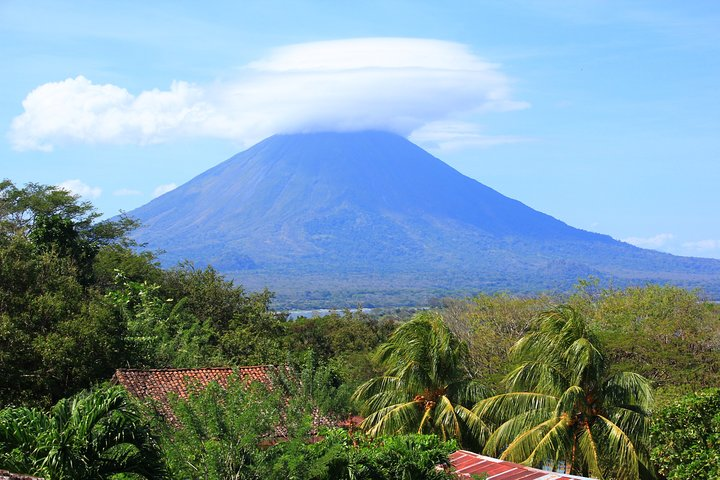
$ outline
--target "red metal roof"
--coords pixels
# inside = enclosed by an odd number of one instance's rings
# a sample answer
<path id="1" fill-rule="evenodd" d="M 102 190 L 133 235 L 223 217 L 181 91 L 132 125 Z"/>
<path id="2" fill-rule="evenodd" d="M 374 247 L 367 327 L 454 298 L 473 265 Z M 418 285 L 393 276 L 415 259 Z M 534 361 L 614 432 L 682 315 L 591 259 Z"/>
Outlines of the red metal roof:
<path id="1" fill-rule="evenodd" d="M 587 480 L 587 477 L 583 477 L 547 471 L 541 470 L 463 450 L 459 450 L 450 455 L 450 463 L 460 478 L 470 478 L 472 474 L 488 474 L 488 480 L 567 480 L 574 479 Z"/>

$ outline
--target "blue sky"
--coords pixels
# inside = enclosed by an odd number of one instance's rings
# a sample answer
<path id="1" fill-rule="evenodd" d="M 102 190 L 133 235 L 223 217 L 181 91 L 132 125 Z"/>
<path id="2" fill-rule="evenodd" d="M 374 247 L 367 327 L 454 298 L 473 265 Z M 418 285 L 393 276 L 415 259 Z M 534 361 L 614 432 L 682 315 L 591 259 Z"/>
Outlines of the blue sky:
<path id="1" fill-rule="evenodd" d="M 0 153 L 1 175 L 19 184 L 31 181 L 62 185 L 85 196 L 107 214 L 131 210 L 273 133 L 335 129 L 385 128 L 401 133 L 472 178 L 576 227 L 604 233 L 646 247 L 678 254 L 720 258 L 720 194 L 720 3 L 713 1 L 365 1 L 361 2 L 244 0 L 240 2 L 141 1 L 0 1 L 0 52 L 5 74 L 0 77 Z"/>

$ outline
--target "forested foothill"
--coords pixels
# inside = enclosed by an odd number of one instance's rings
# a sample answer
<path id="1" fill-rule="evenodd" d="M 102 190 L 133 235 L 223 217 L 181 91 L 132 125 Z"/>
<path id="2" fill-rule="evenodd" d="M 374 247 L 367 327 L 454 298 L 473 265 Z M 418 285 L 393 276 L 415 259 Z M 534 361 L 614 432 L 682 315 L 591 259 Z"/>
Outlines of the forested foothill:
<path id="1" fill-rule="evenodd" d="M 35 184 L 20 187 L 4 180 L 0 190 L 0 468 L 55 479 L 128 478 L 319 478 L 454 478 L 445 463 L 450 452 L 462 448 L 538 467 L 565 468 L 569 473 L 607 479 L 717 479 L 720 444 L 720 307 L 697 292 L 660 284 L 612 289 L 588 278 L 567 295 L 516 296 L 496 294 L 446 300 L 409 318 L 396 314 L 370 315 L 361 311 L 339 311 L 321 317 L 290 319 L 287 313 L 273 311 L 271 291 L 249 292 L 214 270 L 183 263 L 167 270 L 129 236 L 137 223 L 126 217 L 103 221 L 91 205 L 62 190 Z M 165 422 L 149 406 L 108 382 L 117 368 L 190 368 L 246 365 L 285 365 L 290 373 L 271 388 L 237 379 L 224 388 L 214 384 L 171 400 L 176 422 Z M 365 421 L 356 429 L 321 428 L 312 422 L 319 415 L 339 420 L 361 414 Z"/>

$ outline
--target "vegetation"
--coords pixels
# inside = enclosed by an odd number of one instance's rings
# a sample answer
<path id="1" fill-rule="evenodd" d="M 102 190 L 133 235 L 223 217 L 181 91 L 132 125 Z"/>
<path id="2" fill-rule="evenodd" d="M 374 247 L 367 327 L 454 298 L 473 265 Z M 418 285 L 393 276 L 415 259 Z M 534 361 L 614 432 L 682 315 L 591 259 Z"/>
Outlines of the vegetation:
<path id="1" fill-rule="evenodd" d="M 687 395 L 658 412 L 657 416 L 651 430 L 653 442 L 652 459 L 660 475 L 669 480 L 707 480 L 720 478 L 720 389 L 714 388 Z"/>
<path id="2" fill-rule="evenodd" d="M 461 444 L 476 445 L 483 442 L 487 433 L 487 427 L 469 407 L 487 394 L 487 390 L 477 381 L 473 379 L 465 364 L 468 356 L 467 345 L 457 340 L 437 313 L 426 312 L 417 315 L 410 321 L 402 325 L 393 333 L 388 342 L 380 346 L 376 357 L 384 369 L 383 375 L 369 380 L 358 388 L 354 397 L 362 402 L 362 412 L 368 415 L 362 425 L 370 435 L 388 435 L 411 432 L 436 434 L 445 439 L 454 439 Z"/>
<path id="3" fill-rule="evenodd" d="M 699 292 L 672 286 L 651 285 L 618 289 L 597 289 L 594 283 L 584 282 L 572 300 L 573 304 L 587 316 L 607 352 L 614 369 L 635 371 L 647 377 L 658 389 L 658 397 L 662 404 L 677 397 L 678 391 L 685 393 L 706 387 L 720 385 L 720 310 L 717 305 L 705 301 Z"/>
<path id="4" fill-rule="evenodd" d="M 256 384 L 248 388 L 242 380 L 236 378 L 226 389 L 214 384 L 195 392 L 186 400 L 176 399 L 173 410 L 179 425 L 165 425 L 163 437 L 163 451 L 173 478 L 194 479 L 334 479 L 432 479 L 455 478 L 435 467 L 446 462 L 447 455 L 457 447 L 454 443 L 441 441 L 435 436 L 411 435 L 370 439 L 361 434 L 351 434 L 341 429 L 322 429 L 318 438 L 318 419 L 313 398 L 296 389 L 288 396 L 280 394 L 280 388 L 269 392 L 266 386 Z M 313 435 L 317 441 L 307 442 Z"/>
<path id="5" fill-rule="evenodd" d="M 275 439 L 275 429 L 280 423 L 280 412 L 284 407 L 279 392 L 269 392 L 263 385 L 253 385 L 249 389 L 242 379 L 231 379 L 226 390 L 214 382 L 206 388 L 194 391 L 187 400 L 175 399 L 173 411 L 176 418 L 173 424 L 164 425 L 162 447 L 172 478 L 200 479 L 255 478 L 266 461 L 267 452 L 259 448 L 261 442 L 268 444 Z"/>
<path id="6" fill-rule="evenodd" d="M 58 478 L 123 478 L 201 478 L 443 478 L 447 473 L 433 468 L 458 446 L 536 465 L 559 466 L 564 462 L 577 474 L 592 474 L 604 479 L 649 477 L 655 468 L 661 479 L 718 477 L 718 386 L 720 382 L 720 306 L 706 301 L 699 292 L 668 286 L 601 288 L 593 279 L 581 281 L 575 293 L 563 297 L 493 294 L 437 303 L 408 320 L 404 310 L 379 317 L 356 311 L 335 311 L 322 317 L 292 319 L 272 310 L 270 291 L 249 292 L 214 270 L 185 263 L 166 270 L 127 236 L 136 223 L 126 218 L 101 222 L 91 205 L 52 187 L 31 184 L 20 188 L 5 180 L 0 186 L 0 468 Z M 288 375 L 277 377 L 274 390 L 237 383 L 225 390 L 212 385 L 174 403 L 175 424 L 151 418 L 117 387 L 96 387 L 121 367 L 149 368 L 251 365 L 286 364 Z M 364 433 L 323 429 L 319 418 L 341 418 L 362 412 L 367 415 Z M 650 416 L 650 384 L 655 388 L 657 414 Z"/>
<path id="7" fill-rule="evenodd" d="M 394 330 L 394 322 L 372 319 L 361 313 L 337 313 L 321 319 L 301 319 L 291 322 L 271 309 L 272 294 L 267 291 L 251 293 L 229 281 L 212 268 L 198 269 L 186 263 L 169 270 L 161 270 L 150 253 L 139 251 L 127 235 L 135 225 L 130 219 L 96 222 L 98 215 L 90 205 L 61 190 L 32 184 L 20 189 L 8 181 L 0 182 L 0 344 L 0 405 L 30 405 L 47 407 L 99 381 L 107 380 L 118 367 L 150 368 L 295 363 L 304 363 L 309 350 L 326 371 L 332 370 L 336 383 L 348 384 L 348 392 L 373 374 L 370 352 Z M 349 395 L 345 395 L 344 410 L 349 410 Z"/>
<path id="8" fill-rule="evenodd" d="M 90 480 L 114 478 L 118 473 L 151 480 L 166 478 L 164 460 L 154 437 L 141 415 L 140 409 L 121 387 L 111 387 L 82 392 L 59 402 L 47 412 L 24 407 L 0 409 L 0 465 L 5 469 L 40 476 L 53 480 Z"/>
<path id="9" fill-rule="evenodd" d="M 609 366 L 587 321 L 579 312 L 568 306 L 560 306 L 539 316 L 532 330 L 513 347 L 512 355 L 520 364 L 506 376 L 507 392 L 480 401 L 472 411 L 500 425 L 489 438 L 484 448 L 486 453 L 516 462 L 537 466 L 562 464 L 568 467 L 569 473 L 598 478 L 639 478 L 641 472 L 650 472 L 648 433 L 652 397 L 650 384 L 643 376 L 628 372 L 610 373 Z"/>

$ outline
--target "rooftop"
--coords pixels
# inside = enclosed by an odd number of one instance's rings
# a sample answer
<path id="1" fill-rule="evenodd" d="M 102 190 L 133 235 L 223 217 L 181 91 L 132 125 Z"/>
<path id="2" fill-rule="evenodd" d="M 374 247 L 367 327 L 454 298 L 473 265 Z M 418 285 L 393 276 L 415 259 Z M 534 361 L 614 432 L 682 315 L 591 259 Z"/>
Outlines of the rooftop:
<path id="1" fill-rule="evenodd" d="M 272 376 L 278 372 L 278 367 L 267 365 L 255 366 L 203 368 L 168 369 L 117 369 L 112 378 L 112 382 L 123 386 L 133 395 L 142 399 L 150 399 L 155 401 L 159 413 L 168 419 L 172 419 L 172 413 L 168 398 L 172 394 L 184 399 L 188 398 L 190 387 L 195 386 L 204 387 L 215 381 L 221 386 L 226 387 L 229 379 L 234 372 L 239 378 L 245 378 L 248 383 L 259 382 L 266 385 L 270 385 Z"/>
<path id="2" fill-rule="evenodd" d="M 0 470 L 0 480 L 43 480 L 39 477 L 35 477 L 27 475 L 19 474 L 12 473 L 5 470 Z"/>
<path id="3" fill-rule="evenodd" d="M 133 395 L 141 399 L 153 401 L 157 412 L 173 425 L 177 423 L 170 404 L 170 395 L 176 395 L 180 398 L 187 399 L 192 387 L 204 387 L 215 381 L 222 387 L 226 387 L 231 376 L 235 374 L 237 378 L 245 379 L 248 383 L 257 382 L 271 387 L 273 380 L 277 378 L 283 368 L 288 368 L 269 365 L 254 366 L 202 368 L 168 369 L 117 369 L 112 378 L 112 383 L 122 385 Z M 362 417 L 353 416 L 343 420 L 322 416 L 316 410 L 313 415 L 313 422 L 316 427 L 323 426 L 329 426 L 347 428 L 354 428 L 362 422 Z M 284 436 L 285 430 L 281 425 L 276 430 L 277 436 Z"/>
<path id="4" fill-rule="evenodd" d="M 460 478 L 471 478 L 471 474 L 488 474 L 488 480 L 588 480 L 588 477 L 584 477 L 559 473 L 537 469 L 463 450 L 459 450 L 450 455 L 450 464 L 454 467 L 456 472 Z"/>

